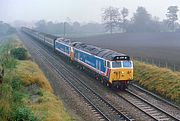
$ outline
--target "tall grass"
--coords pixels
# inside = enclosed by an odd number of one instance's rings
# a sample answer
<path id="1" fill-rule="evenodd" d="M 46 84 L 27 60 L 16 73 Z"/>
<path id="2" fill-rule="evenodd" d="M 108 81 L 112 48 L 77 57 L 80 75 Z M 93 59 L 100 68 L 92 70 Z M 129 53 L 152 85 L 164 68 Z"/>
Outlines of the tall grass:
<path id="1" fill-rule="evenodd" d="M 134 70 L 135 68 L 134 78 L 139 84 L 143 86 L 149 90 L 159 94 L 160 95 L 174 101 L 179 104 L 180 104 L 180 74 L 172 71 L 169 69 L 164 68 L 160 68 L 156 66 L 143 63 L 137 61 L 133 61 L 135 62 L 135 65 Z"/>
<path id="2" fill-rule="evenodd" d="M 48 81 L 43 74 L 43 73 L 36 64 L 29 60 L 24 60 L 26 61 L 19 61 L 19 65 L 17 66 L 16 73 L 16 77 L 21 78 L 21 80 L 23 80 L 24 85 L 37 84 L 42 88 L 50 92 L 52 92 L 52 89 Z"/>

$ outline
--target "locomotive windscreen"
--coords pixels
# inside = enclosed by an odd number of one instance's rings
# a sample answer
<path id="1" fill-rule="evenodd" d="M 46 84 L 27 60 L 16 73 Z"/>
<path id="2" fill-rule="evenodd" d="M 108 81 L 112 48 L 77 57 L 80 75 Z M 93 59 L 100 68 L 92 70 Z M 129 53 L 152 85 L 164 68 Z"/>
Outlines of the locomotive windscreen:
<path id="1" fill-rule="evenodd" d="M 113 60 L 115 61 L 122 60 L 130 60 L 130 57 L 128 56 L 115 56 Z"/>

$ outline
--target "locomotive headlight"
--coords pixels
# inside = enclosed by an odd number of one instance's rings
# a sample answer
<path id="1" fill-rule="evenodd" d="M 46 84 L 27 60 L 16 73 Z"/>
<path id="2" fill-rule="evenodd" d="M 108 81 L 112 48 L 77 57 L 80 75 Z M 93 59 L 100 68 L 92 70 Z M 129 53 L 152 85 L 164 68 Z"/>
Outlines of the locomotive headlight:
<path id="1" fill-rule="evenodd" d="M 124 74 L 123 70 L 121 73 Z"/>

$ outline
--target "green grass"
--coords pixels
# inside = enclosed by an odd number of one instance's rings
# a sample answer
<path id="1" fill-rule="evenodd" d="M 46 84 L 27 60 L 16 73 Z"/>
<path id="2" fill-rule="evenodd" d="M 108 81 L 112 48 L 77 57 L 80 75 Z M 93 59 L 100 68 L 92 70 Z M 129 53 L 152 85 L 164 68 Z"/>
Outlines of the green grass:
<path id="1" fill-rule="evenodd" d="M 142 63 L 138 61 L 134 61 L 134 80 L 135 80 L 141 85 L 149 90 L 158 94 L 164 97 L 174 101 L 179 105 L 180 105 L 180 75 L 178 72 L 174 72 L 169 69 L 164 68 L 160 68 L 156 66 L 143 63 Z"/>
<path id="2" fill-rule="evenodd" d="M 12 56 L 9 51 L 13 49 L 13 48 L 22 47 L 22 45 L 19 41 L 17 37 L 15 37 L 8 39 L 11 41 L 7 41 L 0 46 L 0 60 L 1 58 L 0 65 L 0 69 L 4 68 L 5 72 L 3 78 L 2 83 L 0 83 L 0 121 L 13 121 L 17 120 L 36 121 L 42 120 L 49 121 L 67 121 L 72 120 L 69 114 L 65 111 L 64 110 L 64 106 L 62 102 L 51 92 L 53 92 L 51 87 L 48 81 L 41 70 L 39 68 L 35 63 L 30 60 L 18 60 L 12 57 Z M 26 87 L 32 84 L 36 84 L 38 86 L 37 89 L 30 91 L 25 91 Z M 31 100 L 32 95 L 39 95 L 36 97 L 38 101 L 36 102 L 32 102 L 32 98 Z M 2 66 L 3 63 L 3 68 Z"/>

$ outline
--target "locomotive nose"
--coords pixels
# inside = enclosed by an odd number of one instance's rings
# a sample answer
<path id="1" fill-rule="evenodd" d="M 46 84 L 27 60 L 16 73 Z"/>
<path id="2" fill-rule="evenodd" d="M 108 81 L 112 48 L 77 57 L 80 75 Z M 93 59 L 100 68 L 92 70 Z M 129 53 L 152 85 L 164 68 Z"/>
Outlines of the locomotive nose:
<path id="1" fill-rule="evenodd" d="M 132 71 L 130 70 L 115 70 L 113 73 L 113 80 L 132 80 Z"/>

